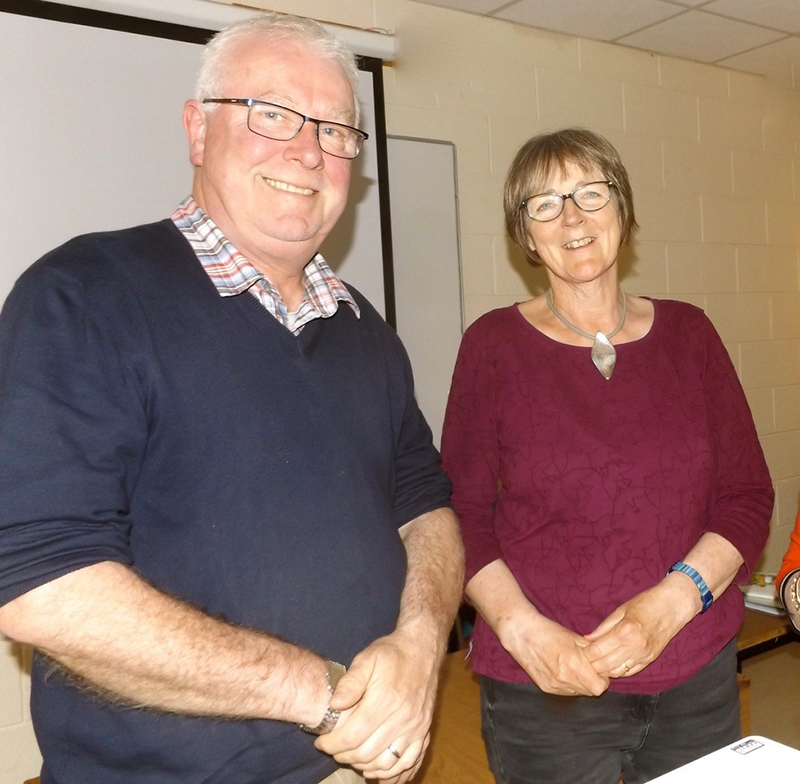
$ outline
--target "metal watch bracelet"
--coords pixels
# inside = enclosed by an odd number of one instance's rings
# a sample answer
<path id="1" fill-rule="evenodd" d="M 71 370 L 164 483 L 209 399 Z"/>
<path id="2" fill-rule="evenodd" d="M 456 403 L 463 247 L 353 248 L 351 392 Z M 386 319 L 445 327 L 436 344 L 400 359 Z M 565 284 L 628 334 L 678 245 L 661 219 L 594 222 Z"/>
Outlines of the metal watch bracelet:
<path id="1" fill-rule="evenodd" d="M 310 727 L 303 724 L 298 725 L 300 729 L 308 733 L 316 735 L 322 735 L 331 732 L 335 726 L 340 716 L 340 712 L 331 708 L 330 704 L 330 700 L 339 681 L 346 672 L 346 668 L 342 665 L 331 660 L 325 660 L 329 703 L 322 719 L 319 724 L 314 727 Z"/>
<path id="2" fill-rule="evenodd" d="M 789 595 L 789 599 L 797 612 L 800 613 L 800 597 L 798 594 L 800 579 L 800 571 L 798 571 L 791 581 L 788 593 Z"/>

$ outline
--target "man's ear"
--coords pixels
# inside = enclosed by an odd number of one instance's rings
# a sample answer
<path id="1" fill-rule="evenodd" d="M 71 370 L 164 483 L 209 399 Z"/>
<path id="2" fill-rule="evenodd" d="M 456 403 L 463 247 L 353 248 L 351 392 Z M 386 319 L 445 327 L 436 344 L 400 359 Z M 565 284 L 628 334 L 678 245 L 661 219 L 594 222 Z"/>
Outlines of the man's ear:
<path id="1" fill-rule="evenodd" d="M 194 99 L 188 99 L 184 105 L 183 114 L 183 123 L 189 144 L 189 160 L 195 166 L 202 166 L 203 162 L 205 133 L 206 133 L 206 114 L 201 103 Z"/>

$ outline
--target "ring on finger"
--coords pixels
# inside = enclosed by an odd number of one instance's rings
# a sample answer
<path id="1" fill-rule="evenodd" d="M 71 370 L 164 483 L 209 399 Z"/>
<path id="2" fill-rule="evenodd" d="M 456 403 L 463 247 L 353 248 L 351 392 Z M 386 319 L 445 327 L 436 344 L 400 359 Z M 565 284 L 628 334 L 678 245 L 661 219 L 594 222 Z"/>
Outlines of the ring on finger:
<path id="1" fill-rule="evenodd" d="M 627 663 L 628 662 L 623 662 L 621 665 L 621 666 L 625 671 L 627 673 L 629 672 L 631 668 Z"/>
<path id="2" fill-rule="evenodd" d="M 396 748 L 395 749 L 394 744 L 390 744 L 388 747 L 388 751 L 397 759 L 399 760 L 402 756 L 400 752 L 398 752 Z"/>

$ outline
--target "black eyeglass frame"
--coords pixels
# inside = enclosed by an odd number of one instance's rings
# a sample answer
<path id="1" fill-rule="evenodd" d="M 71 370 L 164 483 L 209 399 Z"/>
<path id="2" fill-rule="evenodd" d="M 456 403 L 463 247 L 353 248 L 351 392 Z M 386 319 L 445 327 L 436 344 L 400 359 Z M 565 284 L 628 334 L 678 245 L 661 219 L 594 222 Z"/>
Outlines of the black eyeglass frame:
<path id="1" fill-rule="evenodd" d="M 225 104 L 246 106 L 248 110 L 247 124 L 250 131 L 257 135 L 277 141 L 289 141 L 297 136 L 308 121 L 315 124 L 315 135 L 320 148 L 324 153 L 347 160 L 353 160 L 360 154 L 363 144 L 369 137 L 368 133 L 353 126 L 338 122 L 320 119 L 305 115 L 293 109 L 272 102 L 250 98 L 204 98 L 201 103 Z M 250 123 L 250 111 L 254 105 L 271 106 L 292 113 L 302 118 L 302 122 L 293 135 L 286 139 L 281 139 L 269 136 L 253 129 Z M 323 148 L 320 142 L 319 133 L 320 124 L 330 125 L 345 128 L 358 134 L 361 138 L 355 156 L 338 155 Z"/>
<path id="2" fill-rule="evenodd" d="M 567 199 L 571 199 L 578 209 L 584 212 L 596 212 L 605 207 L 610 202 L 611 196 L 611 188 L 616 188 L 616 184 L 609 180 L 600 180 L 582 184 L 576 187 L 571 192 L 566 194 L 548 193 L 541 193 L 530 196 L 522 201 L 519 209 L 524 211 L 528 218 L 536 222 L 549 222 L 558 218 L 563 212 Z M 609 186 L 609 192 L 608 199 L 600 206 L 592 209 L 588 209 L 582 206 L 575 200 L 574 195 L 577 191 L 598 184 L 604 184 Z M 561 199 L 561 208 L 558 213 L 551 218 L 544 219 L 536 218 L 530 214 L 527 206 L 529 201 L 542 196 L 555 196 Z"/>

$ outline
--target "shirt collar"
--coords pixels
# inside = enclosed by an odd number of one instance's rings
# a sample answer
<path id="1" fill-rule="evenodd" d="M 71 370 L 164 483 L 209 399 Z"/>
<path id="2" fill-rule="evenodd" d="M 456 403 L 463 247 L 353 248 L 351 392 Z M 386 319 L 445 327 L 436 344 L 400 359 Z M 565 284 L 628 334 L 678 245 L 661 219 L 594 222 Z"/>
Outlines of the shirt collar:
<path id="1" fill-rule="evenodd" d="M 296 334 L 307 323 L 316 318 L 327 318 L 337 313 L 339 302 L 346 302 L 360 319 L 360 310 L 352 295 L 327 264 L 321 254 L 317 253 L 303 270 L 305 294 L 298 310 L 293 313 L 288 312 L 279 292 L 266 276 L 255 268 L 232 244 L 190 195 L 178 207 L 171 217 L 173 222 L 187 240 L 220 295 L 224 297 L 235 296 L 249 290 L 276 319 Z"/>

